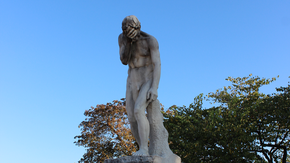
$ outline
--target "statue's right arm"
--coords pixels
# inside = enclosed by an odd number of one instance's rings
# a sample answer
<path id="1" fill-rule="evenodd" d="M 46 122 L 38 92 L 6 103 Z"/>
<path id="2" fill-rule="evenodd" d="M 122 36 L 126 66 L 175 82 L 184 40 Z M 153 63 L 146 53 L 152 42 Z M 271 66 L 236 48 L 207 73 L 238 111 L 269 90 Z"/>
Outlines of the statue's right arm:
<path id="1" fill-rule="evenodd" d="M 129 38 L 125 38 L 127 37 L 122 34 L 124 33 L 120 34 L 118 38 L 119 48 L 120 59 L 123 64 L 126 65 L 128 64 L 129 55 L 130 51 L 130 47 L 131 45 L 128 39 Z"/>

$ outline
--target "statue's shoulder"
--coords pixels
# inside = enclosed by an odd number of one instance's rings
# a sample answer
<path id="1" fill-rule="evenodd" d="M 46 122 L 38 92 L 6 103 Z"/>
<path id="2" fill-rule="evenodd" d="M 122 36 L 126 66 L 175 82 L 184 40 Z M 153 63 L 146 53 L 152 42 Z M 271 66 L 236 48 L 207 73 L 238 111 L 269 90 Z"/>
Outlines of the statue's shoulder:
<path id="1" fill-rule="evenodd" d="M 121 33 L 118 37 L 119 42 L 120 41 L 123 40 L 123 33 Z"/>
<path id="2" fill-rule="evenodd" d="M 140 31 L 140 33 L 143 39 L 153 40 L 157 40 L 155 37 L 143 31 Z"/>
<path id="3" fill-rule="evenodd" d="M 159 48 L 159 45 L 157 39 L 153 36 L 149 34 L 142 31 L 141 30 L 141 34 L 144 39 L 146 39 L 146 40 L 150 47 L 157 48 Z"/>

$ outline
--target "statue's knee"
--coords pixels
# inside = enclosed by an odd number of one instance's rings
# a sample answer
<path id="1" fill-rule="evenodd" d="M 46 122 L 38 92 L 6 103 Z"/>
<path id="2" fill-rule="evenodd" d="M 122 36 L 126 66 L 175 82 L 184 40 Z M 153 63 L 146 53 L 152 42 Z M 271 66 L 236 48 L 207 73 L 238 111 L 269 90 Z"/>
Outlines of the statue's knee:
<path id="1" fill-rule="evenodd" d="M 131 124 L 137 122 L 136 118 L 134 117 L 136 116 L 128 116 L 129 123 Z"/>
<path id="2" fill-rule="evenodd" d="M 138 119 L 143 116 L 145 116 L 145 111 L 143 111 L 140 109 L 135 109 L 134 112 L 135 118 Z"/>

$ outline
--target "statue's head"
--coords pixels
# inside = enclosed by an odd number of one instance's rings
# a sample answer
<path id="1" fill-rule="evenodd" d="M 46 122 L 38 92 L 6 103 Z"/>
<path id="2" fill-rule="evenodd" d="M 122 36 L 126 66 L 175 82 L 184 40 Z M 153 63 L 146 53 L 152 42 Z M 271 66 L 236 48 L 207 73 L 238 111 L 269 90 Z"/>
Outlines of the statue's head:
<path id="1" fill-rule="evenodd" d="M 125 17 L 123 21 L 122 22 L 122 29 L 124 34 L 128 37 L 134 40 L 136 37 L 136 36 L 140 35 L 140 31 L 141 27 L 140 21 L 138 20 L 136 16 L 132 15 Z"/>
<path id="2" fill-rule="evenodd" d="M 140 29 L 141 27 L 140 21 L 138 20 L 136 16 L 132 15 L 125 17 L 123 21 L 122 22 L 122 30 L 126 30 L 129 26 L 134 28 L 136 29 Z"/>

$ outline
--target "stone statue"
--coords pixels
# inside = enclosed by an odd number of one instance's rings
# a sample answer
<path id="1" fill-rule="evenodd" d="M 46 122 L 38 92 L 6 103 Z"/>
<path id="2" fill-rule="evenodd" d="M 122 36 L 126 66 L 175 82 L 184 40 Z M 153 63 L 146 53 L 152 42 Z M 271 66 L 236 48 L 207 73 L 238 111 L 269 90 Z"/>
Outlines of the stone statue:
<path id="1" fill-rule="evenodd" d="M 126 90 L 126 108 L 131 130 L 139 146 L 139 151 L 133 154 L 133 156 L 155 156 L 162 157 L 163 161 L 156 161 L 159 162 L 175 162 L 180 162 L 180 158 L 174 154 L 172 152 L 169 148 L 168 141 L 168 133 L 163 124 L 163 117 L 160 111 L 160 105 L 157 99 L 158 95 L 157 91 L 159 83 L 161 67 L 159 48 L 157 40 L 152 36 L 140 30 L 142 26 L 136 16 L 132 15 L 123 19 L 122 26 L 123 31 L 118 38 L 120 59 L 123 64 L 129 66 Z M 148 149 L 148 139 L 150 136 L 150 145 Z M 147 118 L 145 113 L 147 108 Z"/>
<path id="2" fill-rule="evenodd" d="M 140 30 L 141 26 L 140 22 L 136 17 L 132 15 L 125 18 L 122 23 L 122 27 L 123 33 L 119 35 L 118 39 L 120 50 L 120 58 L 123 64 L 129 66 L 126 90 L 126 108 L 131 128 L 132 133 L 136 140 L 139 146 L 139 151 L 133 154 L 137 156 L 142 155 L 149 155 L 148 150 L 148 141 L 150 129 L 148 120 L 145 114 L 145 111 L 149 103 L 158 98 L 157 89 L 159 84 L 160 76 L 161 64 L 160 60 L 159 47 L 157 40 L 152 36 Z"/>

